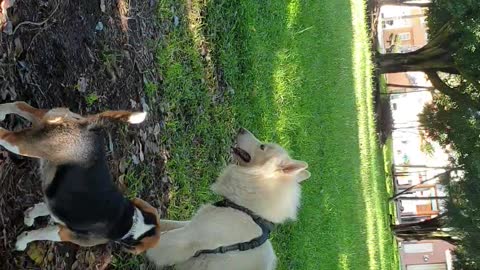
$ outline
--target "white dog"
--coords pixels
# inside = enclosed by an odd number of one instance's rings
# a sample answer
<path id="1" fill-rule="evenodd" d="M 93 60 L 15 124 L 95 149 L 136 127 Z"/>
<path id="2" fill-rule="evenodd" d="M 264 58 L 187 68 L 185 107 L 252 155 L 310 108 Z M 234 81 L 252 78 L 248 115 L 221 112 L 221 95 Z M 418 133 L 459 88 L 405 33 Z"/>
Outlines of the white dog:
<path id="1" fill-rule="evenodd" d="M 266 270 L 275 269 L 276 257 L 271 242 L 267 239 L 274 224 L 278 224 L 290 219 L 295 219 L 300 202 L 300 182 L 310 177 L 310 173 L 306 170 L 308 166 L 305 162 L 291 159 L 286 151 L 276 144 L 263 144 L 258 140 L 247 130 L 241 128 L 236 139 L 236 146 L 233 151 L 237 164 L 227 166 L 211 189 L 217 194 L 223 196 L 226 200 L 213 204 L 204 205 L 190 221 L 176 221 L 162 220 L 160 227 L 162 231 L 161 238 L 158 244 L 147 252 L 148 258 L 158 266 L 176 265 L 176 269 L 215 270 Z"/>

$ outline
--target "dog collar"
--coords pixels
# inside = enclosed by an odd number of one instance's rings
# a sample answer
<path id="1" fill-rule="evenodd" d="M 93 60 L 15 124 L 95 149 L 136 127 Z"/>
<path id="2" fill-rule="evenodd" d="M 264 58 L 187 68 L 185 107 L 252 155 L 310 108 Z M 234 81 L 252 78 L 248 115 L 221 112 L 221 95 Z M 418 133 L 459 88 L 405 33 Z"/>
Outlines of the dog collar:
<path id="1" fill-rule="evenodd" d="M 261 235 L 247 242 L 243 242 L 227 246 L 221 246 L 217 248 L 213 249 L 203 250 L 197 251 L 193 257 L 197 257 L 203 254 L 215 254 L 219 253 L 223 254 L 232 251 L 243 251 L 253 249 L 258 247 L 265 243 L 269 238 L 271 232 L 274 228 L 274 223 L 263 218 L 259 216 L 250 210 L 242 206 L 236 204 L 228 199 L 223 200 L 212 204 L 217 207 L 227 207 L 232 208 L 236 210 L 241 211 L 250 216 L 255 223 L 260 227 L 262 231 Z"/>

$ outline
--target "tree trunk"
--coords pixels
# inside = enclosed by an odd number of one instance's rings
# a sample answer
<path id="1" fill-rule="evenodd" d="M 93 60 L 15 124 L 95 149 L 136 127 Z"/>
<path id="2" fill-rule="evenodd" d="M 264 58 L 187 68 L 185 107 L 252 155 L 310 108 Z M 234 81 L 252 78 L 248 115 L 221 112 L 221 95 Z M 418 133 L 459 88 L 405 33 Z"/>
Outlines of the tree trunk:
<path id="1" fill-rule="evenodd" d="M 388 87 L 404 88 L 415 89 L 424 89 L 428 91 L 433 90 L 436 88 L 429 86 L 420 86 L 410 85 L 396 84 L 388 83 L 387 86 Z"/>
<path id="2" fill-rule="evenodd" d="M 442 169 L 446 170 L 451 169 L 451 167 L 443 166 L 430 166 L 419 164 L 415 164 L 411 165 L 395 165 L 395 168 L 414 168 L 437 169 Z"/>
<path id="3" fill-rule="evenodd" d="M 415 51 L 407 53 L 377 54 L 376 59 L 378 69 L 381 74 L 414 71 L 441 71 L 454 74 L 458 74 L 459 73 L 456 67 L 451 53 L 447 48 L 456 34 L 450 24 L 447 24 L 439 30 L 437 35 L 432 38 L 425 46 Z"/>
<path id="4" fill-rule="evenodd" d="M 448 196 L 434 196 L 430 197 L 398 197 L 394 200 L 429 200 L 448 199 Z"/>
<path id="5" fill-rule="evenodd" d="M 412 223 L 408 223 L 400 224 L 392 226 L 392 231 L 397 234 L 398 233 L 407 233 L 412 232 L 417 233 L 421 231 L 424 232 L 430 232 L 437 231 L 441 228 L 446 224 L 446 220 L 445 219 L 447 215 L 447 213 L 443 213 L 433 218 L 419 222 Z"/>
<path id="6" fill-rule="evenodd" d="M 408 19 L 424 17 L 426 16 L 423 14 L 413 14 L 411 15 L 406 15 L 394 17 L 386 17 L 382 18 L 383 21 L 390 20 L 399 20 Z"/>
<path id="7" fill-rule="evenodd" d="M 420 234 L 421 233 L 417 234 L 395 234 L 395 235 L 399 240 L 406 241 L 412 241 L 433 240 L 442 240 L 447 242 L 453 245 L 458 245 L 459 241 L 459 239 L 455 239 L 455 238 L 445 233 L 438 235 L 434 233 Z"/>
<path id="8" fill-rule="evenodd" d="M 404 241 L 410 241 L 433 240 L 443 240 L 455 245 L 457 244 L 459 239 L 457 239 L 449 234 L 449 233 L 441 230 L 439 230 L 447 224 L 445 218 L 447 215 L 447 213 L 442 213 L 436 217 L 431 219 L 426 220 L 421 222 L 401 224 L 392 226 L 392 230 L 397 238 Z"/>
<path id="9" fill-rule="evenodd" d="M 434 48 L 427 51 L 420 51 L 420 49 L 416 51 L 408 53 L 401 53 L 381 54 L 377 56 L 377 66 L 381 74 L 414 71 L 420 71 L 437 70 L 455 74 L 457 73 L 451 53 L 444 49 L 440 48 Z"/>

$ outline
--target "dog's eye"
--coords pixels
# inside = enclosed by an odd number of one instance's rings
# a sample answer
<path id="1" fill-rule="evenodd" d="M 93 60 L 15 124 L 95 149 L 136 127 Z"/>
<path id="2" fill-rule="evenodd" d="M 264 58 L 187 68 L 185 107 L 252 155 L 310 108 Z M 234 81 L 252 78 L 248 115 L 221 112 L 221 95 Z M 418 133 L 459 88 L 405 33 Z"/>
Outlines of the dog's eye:
<path id="1" fill-rule="evenodd" d="M 259 146 L 261 147 L 260 148 L 261 150 L 265 150 L 265 145 L 263 144 Z"/>

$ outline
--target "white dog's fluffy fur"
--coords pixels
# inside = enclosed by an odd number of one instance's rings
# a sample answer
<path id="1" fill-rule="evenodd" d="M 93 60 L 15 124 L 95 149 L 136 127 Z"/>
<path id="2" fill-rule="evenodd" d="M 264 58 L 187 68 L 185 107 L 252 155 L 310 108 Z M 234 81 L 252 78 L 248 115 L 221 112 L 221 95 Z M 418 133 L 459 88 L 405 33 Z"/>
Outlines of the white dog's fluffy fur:
<path id="1" fill-rule="evenodd" d="M 234 251 L 223 254 L 214 254 L 204 255 L 194 258 L 194 254 L 199 250 L 214 249 L 220 246 L 226 246 L 251 240 L 262 234 L 260 227 L 245 213 L 232 208 L 218 207 L 209 204 L 201 207 L 191 221 L 177 221 L 161 220 L 162 236 L 157 246 L 147 251 L 148 258 L 158 266 L 176 265 L 176 269 L 217 270 L 266 270 L 275 269 L 276 257 L 270 240 L 257 248 L 245 251 Z M 310 173 L 306 169 L 308 165 L 304 162 L 291 159 L 283 148 L 274 144 L 263 144 L 259 141 L 249 132 L 242 129 L 237 137 L 237 146 L 234 155 L 239 164 L 227 166 L 212 187 L 213 192 L 224 197 L 266 219 L 274 223 L 281 223 L 289 219 L 295 219 L 300 202 L 300 182 L 310 177 Z"/>

